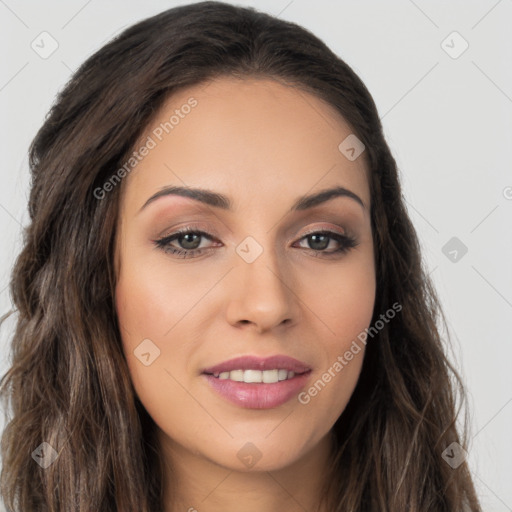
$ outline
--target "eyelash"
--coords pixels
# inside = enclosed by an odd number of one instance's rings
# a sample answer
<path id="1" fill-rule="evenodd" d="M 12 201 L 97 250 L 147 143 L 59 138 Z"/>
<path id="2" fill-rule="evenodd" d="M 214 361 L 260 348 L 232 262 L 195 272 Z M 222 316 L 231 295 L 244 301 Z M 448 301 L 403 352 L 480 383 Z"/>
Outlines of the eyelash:
<path id="1" fill-rule="evenodd" d="M 171 254 L 181 258 L 192 258 L 201 255 L 204 251 L 208 251 L 215 248 L 191 249 L 181 249 L 170 246 L 171 242 L 186 234 L 195 234 L 208 239 L 213 240 L 212 236 L 205 232 L 200 230 L 189 228 L 184 228 L 162 238 L 153 241 L 157 248 Z M 319 230 L 306 233 L 300 240 L 313 235 L 325 235 L 341 244 L 339 248 L 333 251 L 327 252 L 325 250 L 305 249 L 313 252 L 318 257 L 322 254 L 326 255 L 321 257 L 328 257 L 340 254 L 345 254 L 353 248 L 359 245 L 355 238 L 332 231 L 326 230 Z"/>

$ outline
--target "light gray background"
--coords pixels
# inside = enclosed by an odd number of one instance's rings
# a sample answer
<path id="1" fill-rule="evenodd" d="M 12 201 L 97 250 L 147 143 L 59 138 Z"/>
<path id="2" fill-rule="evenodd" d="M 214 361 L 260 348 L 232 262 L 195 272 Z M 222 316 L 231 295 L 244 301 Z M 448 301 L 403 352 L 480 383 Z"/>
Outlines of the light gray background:
<path id="1" fill-rule="evenodd" d="M 470 400 L 472 437 L 468 458 L 485 511 L 496 512 L 512 511 L 512 440 L 512 389 L 510 320 L 512 316 L 512 65 L 512 0 L 456 1 L 395 0 L 391 1 L 263 0 L 233 3 L 252 6 L 300 24 L 319 36 L 358 73 L 373 95 L 382 118 L 388 142 L 398 162 L 409 211 L 421 239 L 424 257 L 441 297 L 454 343 L 453 359 L 466 381 Z M 7 286 L 12 263 L 21 246 L 20 229 L 27 221 L 26 202 L 29 186 L 26 150 L 56 95 L 73 72 L 91 53 L 128 25 L 173 6 L 190 2 L 147 0 L 143 2 L 85 0 L 36 2 L 15 0 L 0 0 L 0 138 L 2 158 L 0 168 L 0 315 L 11 308 Z M 44 30 L 50 33 L 60 46 L 45 60 L 30 47 Z M 7 352 L 13 321 L 6 321 L 0 335 L 0 372 L 8 368 Z M 469 250 L 453 262 L 441 250 L 452 237 L 457 237 Z M 463 48 L 461 40 L 449 35 L 456 30 L 470 46 L 458 58 L 451 58 Z"/>

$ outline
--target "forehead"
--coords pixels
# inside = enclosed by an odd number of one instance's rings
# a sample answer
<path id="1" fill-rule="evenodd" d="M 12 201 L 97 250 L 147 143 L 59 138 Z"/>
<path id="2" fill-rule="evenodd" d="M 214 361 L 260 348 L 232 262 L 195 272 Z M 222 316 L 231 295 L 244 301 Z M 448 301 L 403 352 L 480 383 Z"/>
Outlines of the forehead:
<path id="1" fill-rule="evenodd" d="M 135 149 L 145 145 L 151 148 L 139 162 L 124 184 L 128 201 L 140 207 L 149 196 L 166 185 L 199 186 L 219 191 L 234 197 L 236 201 L 248 205 L 253 201 L 261 204 L 262 199 L 273 201 L 290 196 L 290 202 L 296 197 L 318 189 L 334 185 L 344 186 L 360 196 L 366 205 L 370 204 L 365 161 L 362 157 L 350 162 L 338 147 L 352 132 L 351 128 L 336 110 L 318 97 L 271 79 L 222 77 L 175 92 L 151 120 Z"/>

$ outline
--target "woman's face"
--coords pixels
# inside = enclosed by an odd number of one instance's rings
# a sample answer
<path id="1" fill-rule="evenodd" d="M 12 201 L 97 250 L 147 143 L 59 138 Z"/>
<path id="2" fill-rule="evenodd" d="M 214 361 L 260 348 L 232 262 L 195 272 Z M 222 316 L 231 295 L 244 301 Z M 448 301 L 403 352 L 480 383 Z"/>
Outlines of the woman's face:
<path id="1" fill-rule="evenodd" d="M 349 126 L 330 106 L 315 97 L 271 80 L 222 78 L 175 93 L 157 115 L 141 139 L 128 176 L 124 178 L 117 246 L 117 270 L 116 306 L 126 358 L 136 392 L 156 425 L 167 453 L 194 455 L 233 470 L 272 470 L 285 467 L 307 455 L 323 441 L 348 402 L 360 374 L 365 344 L 352 344 L 371 321 L 376 289 L 370 215 L 370 196 L 364 159 L 352 139 Z M 304 198 L 341 186 L 353 195 L 332 195 L 310 200 Z M 189 196 L 171 192 L 170 187 L 186 187 Z M 192 232 L 174 236 L 183 228 Z"/>

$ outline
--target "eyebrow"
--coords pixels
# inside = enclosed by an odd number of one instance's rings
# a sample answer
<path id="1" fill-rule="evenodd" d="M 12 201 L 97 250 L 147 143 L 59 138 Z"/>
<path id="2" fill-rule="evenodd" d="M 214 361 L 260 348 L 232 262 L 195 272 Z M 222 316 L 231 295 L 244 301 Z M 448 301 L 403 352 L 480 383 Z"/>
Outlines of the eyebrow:
<path id="1" fill-rule="evenodd" d="M 207 189 L 177 186 L 168 186 L 160 190 L 151 196 L 138 211 L 141 211 L 154 201 L 164 196 L 175 195 L 190 198 L 216 208 L 219 208 L 228 211 L 232 209 L 232 202 L 228 196 Z M 347 197 L 357 202 L 363 209 L 366 209 L 365 205 L 361 198 L 353 192 L 341 186 L 337 186 L 316 193 L 299 197 L 291 207 L 290 211 L 299 211 L 311 208 L 337 197 Z"/>

